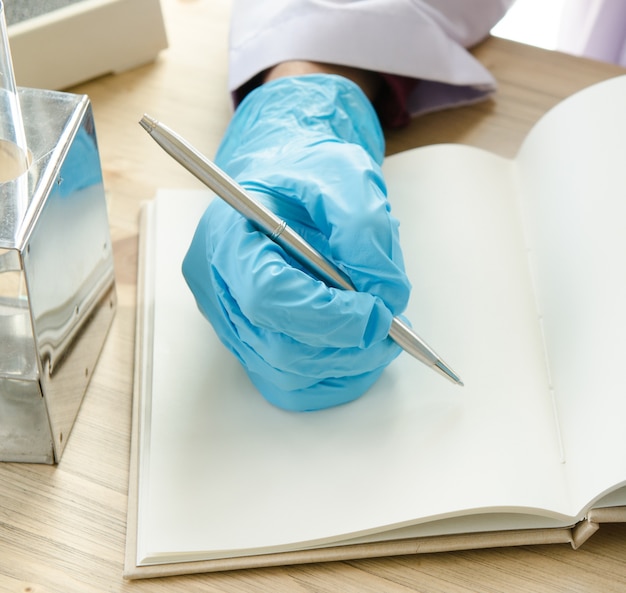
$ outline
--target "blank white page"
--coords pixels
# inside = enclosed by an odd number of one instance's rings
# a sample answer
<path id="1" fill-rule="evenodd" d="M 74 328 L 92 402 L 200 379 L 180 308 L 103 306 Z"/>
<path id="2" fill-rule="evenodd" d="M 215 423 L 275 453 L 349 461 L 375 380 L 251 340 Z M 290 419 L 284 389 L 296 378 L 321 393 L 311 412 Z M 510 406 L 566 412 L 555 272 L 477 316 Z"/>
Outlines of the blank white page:
<path id="1" fill-rule="evenodd" d="M 551 371 L 563 433 L 566 460 L 572 488 L 574 506 L 588 503 L 589 499 L 620 482 L 626 484 L 626 308 L 626 77 L 621 76 L 581 91 L 564 101 L 545 116 L 528 136 L 517 158 L 521 183 L 529 245 L 535 270 L 539 312 L 543 319 Z"/>
<path id="2" fill-rule="evenodd" d="M 277 552 L 294 544 L 331 543 L 346 534 L 356 536 L 422 521 L 484 511 L 528 511 L 543 507 L 551 518 L 569 508 L 538 327 L 515 200 L 511 186 L 511 162 L 475 149 L 440 145 L 392 157 L 385 163 L 393 212 L 402 220 L 401 237 L 413 290 L 407 315 L 417 330 L 464 379 L 466 387 L 455 386 L 403 352 L 365 396 L 346 406 L 313 413 L 290 413 L 271 407 L 252 387 L 236 360 L 224 349 L 198 311 L 181 275 L 180 263 L 208 197 L 201 192 L 163 192 L 157 197 L 153 390 L 141 439 L 138 563 L 240 555 L 260 547 Z"/>

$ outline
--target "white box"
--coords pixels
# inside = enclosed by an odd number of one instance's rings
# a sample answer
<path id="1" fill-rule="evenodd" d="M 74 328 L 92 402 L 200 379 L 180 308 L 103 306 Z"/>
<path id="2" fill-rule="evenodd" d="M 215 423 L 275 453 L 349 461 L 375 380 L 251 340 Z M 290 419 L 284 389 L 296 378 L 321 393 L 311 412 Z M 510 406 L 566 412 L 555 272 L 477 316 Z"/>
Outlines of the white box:
<path id="1" fill-rule="evenodd" d="M 61 90 L 108 73 L 117 73 L 153 61 L 161 50 L 167 48 L 167 38 L 159 0 L 84 0 L 8 26 L 8 30 L 16 81 L 19 86 L 25 87 Z"/>

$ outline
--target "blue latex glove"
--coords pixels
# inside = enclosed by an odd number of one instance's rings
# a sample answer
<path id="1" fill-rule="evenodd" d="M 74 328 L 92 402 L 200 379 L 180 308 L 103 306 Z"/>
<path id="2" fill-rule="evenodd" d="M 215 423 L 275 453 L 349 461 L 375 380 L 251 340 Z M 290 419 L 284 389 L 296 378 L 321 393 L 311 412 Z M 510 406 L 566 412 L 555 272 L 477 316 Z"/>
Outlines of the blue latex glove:
<path id="1" fill-rule="evenodd" d="M 375 111 L 357 84 L 335 75 L 310 75 L 277 79 L 252 91 L 237 109 L 214 161 L 347 274 L 359 292 L 330 288 L 313 277 L 222 200 L 214 199 L 201 220 L 183 264 L 183 272 L 201 311 L 209 319 L 223 343 L 238 357 L 256 387 L 270 403 L 291 410 L 313 410 L 349 402 L 366 391 L 401 350 L 388 336 L 392 317 L 404 311 L 410 292 L 398 239 L 398 223 L 390 214 L 381 167 L 385 143 Z"/>

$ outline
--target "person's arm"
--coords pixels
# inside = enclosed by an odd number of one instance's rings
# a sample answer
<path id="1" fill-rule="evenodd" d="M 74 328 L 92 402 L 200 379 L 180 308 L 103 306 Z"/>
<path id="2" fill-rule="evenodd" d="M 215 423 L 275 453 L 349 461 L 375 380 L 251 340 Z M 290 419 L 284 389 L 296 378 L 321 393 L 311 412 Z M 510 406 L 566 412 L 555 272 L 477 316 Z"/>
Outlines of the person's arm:
<path id="1" fill-rule="evenodd" d="M 236 356 L 261 394 L 274 405 L 291 410 L 312 410 L 347 403 L 363 394 L 401 350 L 388 336 L 392 318 L 402 313 L 409 299 L 410 283 L 405 275 L 397 223 L 391 213 L 381 169 L 384 153 L 384 137 L 376 112 L 362 88 L 345 75 L 350 73 L 375 93 L 375 80 L 364 73 L 343 71 L 339 74 L 318 71 L 323 66 L 291 63 L 268 72 L 267 80 L 249 93 L 236 110 L 215 158 L 216 164 L 274 212 L 349 276 L 357 291 L 347 291 L 326 286 L 300 266 L 223 201 L 215 199 L 200 222 L 184 262 L 183 273 L 201 311 L 212 324 L 223 343 Z"/>
<path id="2" fill-rule="evenodd" d="M 363 91 L 370 101 L 374 102 L 380 91 L 383 81 L 380 74 L 364 69 L 347 66 L 309 61 L 301 60 L 292 60 L 280 63 L 268 69 L 263 76 L 263 83 L 280 78 L 290 76 L 297 76 L 307 74 L 334 74 L 342 76 L 356 83 Z"/>
<path id="3" fill-rule="evenodd" d="M 214 200 L 200 222 L 182 268 L 198 305 L 228 349 L 233 352 L 263 396 L 277 406 L 293 410 L 312 410 L 350 402 L 365 392 L 401 350 L 388 336 L 392 319 L 403 312 L 412 286 L 405 274 L 397 220 L 392 215 L 381 167 L 386 146 L 378 114 L 390 87 L 398 91 L 397 109 L 407 111 L 411 97 L 423 102 L 425 95 L 413 91 L 429 88 L 449 102 L 457 88 L 465 98 L 482 95 L 492 88 L 492 78 L 465 50 L 462 43 L 478 36 L 477 15 L 465 6 L 480 3 L 495 17 L 500 0 L 437 1 L 452 12 L 446 15 L 422 1 L 319 2 L 300 0 L 285 2 L 238 0 L 234 7 L 231 59 L 231 87 L 238 90 L 235 113 L 214 160 L 221 168 L 278 215 L 349 276 L 357 291 L 344 291 L 329 287 L 305 271 L 276 245 L 221 200 Z M 391 55 L 400 65 L 386 61 Z M 487 17 L 483 29 L 492 23 Z"/>

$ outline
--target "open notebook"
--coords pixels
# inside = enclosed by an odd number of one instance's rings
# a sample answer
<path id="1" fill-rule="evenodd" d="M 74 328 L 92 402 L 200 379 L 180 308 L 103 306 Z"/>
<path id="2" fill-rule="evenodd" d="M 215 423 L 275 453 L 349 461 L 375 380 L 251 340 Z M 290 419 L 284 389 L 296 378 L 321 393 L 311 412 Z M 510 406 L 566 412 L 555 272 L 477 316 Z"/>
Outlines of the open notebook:
<path id="1" fill-rule="evenodd" d="M 623 171 L 626 152 L 626 76 L 595 85 L 562 102 L 534 127 L 513 161 L 464 145 L 434 145 L 389 157 L 384 165 L 393 212 L 401 220 L 401 238 L 413 291 L 407 315 L 416 329 L 462 376 L 466 387 L 454 386 L 403 352 L 363 398 L 340 408 L 305 414 L 281 411 L 266 403 L 199 313 L 179 269 L 196 224 L 212 195 L 202 191 L 162 191 L 142 212 L 135 402 L 126 576 L 134 578 L 280 564 L 429 551 L 532 543 L 569 542 L 576 548 L 602 521 L 626 521 L 626 188 Z"/>

